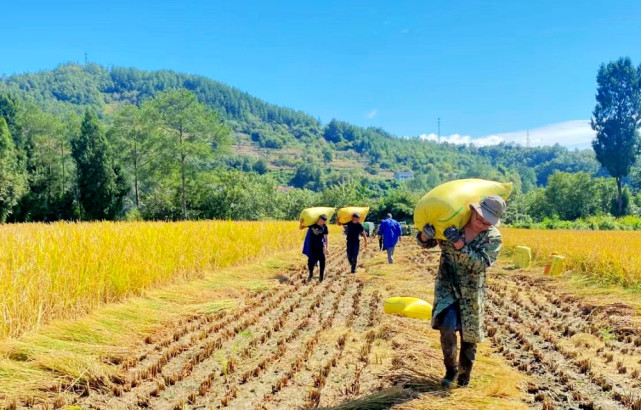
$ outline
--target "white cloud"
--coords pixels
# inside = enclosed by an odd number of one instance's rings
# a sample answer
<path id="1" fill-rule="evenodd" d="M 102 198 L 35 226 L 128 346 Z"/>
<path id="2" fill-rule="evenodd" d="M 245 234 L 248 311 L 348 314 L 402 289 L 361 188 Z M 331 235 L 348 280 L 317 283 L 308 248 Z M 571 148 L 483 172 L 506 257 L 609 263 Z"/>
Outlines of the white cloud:
<path id="1" fill-rule="evenodd" d="M 553 145 L 557 143 L 570 148 L 588 148 L 595 136 L 595 132 L 591 128 L 589 120 L 574 120 L 549 125 L 529 130 L 530 146 Z M 523 145 L 527 145 L 527 130 L 518 131 L 496 134 L 496 136 L 507 142 L 514 142 Z"/>
<path id="2" fill-rule="evenodd" d="M 589 148 L 591 143 L 595 136 L 595 132 L 591 129 L 589 120 L 574 120 L 549 125 L 529 130 L 530 146 L 540 146 L 553 145 L 557 143 L 569 148 Z M 441 136 L 440 142 L 446 142 L 454 144 L 469 144 L 480 146 L 496 145 L 502 142 L 516 143 L 522 145 L 526 145 L 528 130 L 510 132 L 493 134 L 475 138 L 468 135 L 453 134 L 448 136 Z M 438 141 L 437 134 L 422 134 L 418 137 L 423 140 L 432 141 Z"/>
<path id="3" fill-rule="evenodd" d="M 377 114 L 377 110 L 376 109 L 372 109 L 366 116 L 370 119 L 374 118 Z"/>
<path id="4" fill-rule="evenodd" d="M 467 145 L 470 144 L 478 146 L 483 146 L 494 145 L 498 144 L 503 141 L 500 137 L 495 136 L 491 136 L 479 138 L 473 138 L 470 136 L 465 136 L 458 134 L 454 134 L 447 136 L 440 136 L 440 142 L 447 143 L 462 145 L 463 144 Z M 438 142 L 439 139 L 437 135 L 432 133 L 433 134 L 421 134 L 419 137 L 420 139 L 428 141 Z"/>

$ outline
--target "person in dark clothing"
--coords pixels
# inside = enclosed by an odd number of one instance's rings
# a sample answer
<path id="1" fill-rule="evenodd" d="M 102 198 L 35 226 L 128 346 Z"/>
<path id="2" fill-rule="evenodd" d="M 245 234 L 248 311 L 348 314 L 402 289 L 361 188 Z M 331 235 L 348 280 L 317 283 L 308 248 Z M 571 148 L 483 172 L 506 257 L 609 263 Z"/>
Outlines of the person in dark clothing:
<path id="1" fill-rule="evenodd" d="M 306 237 L 303 252 L 308 256 L 309 282 L 313 277 L 313 272 L 316 265 L 319 264 L 319 282 L 322 282 L 324 278 L 326 260 L 326 256 L 328 252 L 328 229 L 326 223 L 327 219 L 327 215 L 321 215 L 316 223 L 308 228 L 308 232 Z"/>
<path id="2" fill-rule="evenodd" d="M 343 225 L 346 236 L 346 245 L 348 261 L 351 267 L 351 273 L 355 273 L 356 271 L 357 262 L 360 244 L 360 237 L 362 237 L 364 241 L 364 246 L 367 247 L 367 237 L 365 233 L 363 225 L 360 222 L 360 214 L 356 213 L 352 217 L 353 220 Z"/>

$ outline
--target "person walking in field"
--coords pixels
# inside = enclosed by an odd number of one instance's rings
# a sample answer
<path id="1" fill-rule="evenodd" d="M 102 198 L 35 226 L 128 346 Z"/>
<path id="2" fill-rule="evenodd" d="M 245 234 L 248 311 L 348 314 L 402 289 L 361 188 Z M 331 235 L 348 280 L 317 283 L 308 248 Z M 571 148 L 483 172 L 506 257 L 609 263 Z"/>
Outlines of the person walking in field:
<path id="1" fill-rule="evenodd" d="M 418 244 L 426 249 L 440 244 L 441 250 L 441 257 L 435 285 L 432 327 L 440 331 L 442 348 L 446 372 L 441 384 L 447 388 L 457 379 L 458 385 L 463 387 L 469 384 L 476 353 L 477 344 L 483 340 L 484 307 L 486 296 L 486 269 L 496 261 L 502 242 L 501 235 L 496 227 L 507 207 L 502 197 L 493 195 L 485 198 L 479 203 L 470 205 L 473 214 L 461 231 L 453 226 L 444 231 L 445 240 L 436 241 L 434 227 L 427 223 L 417 235 Z M 457 362 L 457 332 L 460 332 L 461 342 L 460 355 Z"/>
<path id="2" fill-rule="evenodd" d="M 388 257 L 388 261 L 391 265 L 393 262 L 393 257 L 395 248 L 402 234 L 402 230 L 400 225 L 397 221 L 392 218 L 392 214 L 388 213 L 386 218 L 381 224 L 379 230 L 379 235 L 381 235 L 383 239 L 383 247 L 387 252 Z"/>
<path id="3" fill-rule="evenodd" d="M 314 225 L 309 226 L 302 253 L 308 256 L 308 265 L 309 273 L 308 282 L 312 280 L 314 268 L 318 263 L 319 267 L 319 282 L 323 282 L 326 262 L 326 256 L 328 253 L 328 228 L 326 224 L 327 216 L 323 214 Z"/>
<path id="4" fill-rule="evenodd" d="M 356 271 L 357 262 L 360 245 L 360 237 L 362 237 L 364 242 L 364 246 L 367 247 L 367 237 L 365 233 L 364 228 L 360 221 L 360 214 L 354 213 L 351 221 L 343 225 L 346 235 L 346 244 L 347 258 L 351 268 L 351 273 L 355 273 Z"/>

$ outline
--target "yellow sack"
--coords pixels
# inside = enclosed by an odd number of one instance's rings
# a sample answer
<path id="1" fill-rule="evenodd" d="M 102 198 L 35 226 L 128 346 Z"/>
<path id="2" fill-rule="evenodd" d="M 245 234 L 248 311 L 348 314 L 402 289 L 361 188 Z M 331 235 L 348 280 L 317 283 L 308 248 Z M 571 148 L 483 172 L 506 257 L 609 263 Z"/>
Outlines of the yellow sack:
<path id="1" fill-rule="evenodd" d="M 421 299 L 413 297 L 391 297 L 384 302 L 384 312 L 388 314 L 394 314 L 412 318 L 431 320 L 432 312 L 432 305 L 429 303 Z"/>
<path id="2" fill-rule="evenodd" d="M 454 226 L 461 228 L 468 222 L 471 215 L 470 205 L 479 202 L 485 197 L 491 195 L 499 195 L 506 201 L 512 190 L 512 183 L 503 183 L 479 179 L 463 179 L 444 183 L 433 189 L 423 196 L 416 206 L 414 214 L 414 221 L 416 228 L 420 231 L 427 222 L 434 225 L 437 239 L 445 239 L 443 231 L 449 227 Z"/>
<path id="3" fill-rule="evenodd" d="M 352 219 L 352 214 L 356 213 L 360 214 L 360 221 L 362 224 L 365 220 L 370 208 L 368 207 L 345 207 L 338 210 L 337 220 L 338 224 L 344 224 L 350 222 Z"/>
<path id="4" fill-rule="evenodd" d="M 327 217 L 329 222 L 335 211 L 335 208 L 327 207 L 315 207 L 311 208 L 306 208 L 301 212 L 299 221 L 301 229 L 308 227 L 316 223 L 321 215 L 325 214 Z"/>
<path id="5" fill-rule="evenodd" d="M 514 258 L 515 266 L 520 269 L 529 268 L 531 261 L 531 248 L 524 246 L 516 246 L 514 250 Z"/>
<path id="6" fill-rule="evenodd" d="M 554 253 L 548 256 L 548 260 L 546 266 L 544 270 L 544 274 L 549 275 L 559 275 L 563 272 L 564 268 L 565 257 Z"/>

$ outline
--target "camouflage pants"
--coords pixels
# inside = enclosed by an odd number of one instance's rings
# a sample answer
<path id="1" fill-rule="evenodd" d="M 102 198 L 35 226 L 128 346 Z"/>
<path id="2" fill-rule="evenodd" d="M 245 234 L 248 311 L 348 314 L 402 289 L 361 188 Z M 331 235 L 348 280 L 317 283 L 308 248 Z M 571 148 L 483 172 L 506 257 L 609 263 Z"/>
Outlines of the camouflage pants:
<path id="1" fill-rule="evenodd" d="M 464 342 L 461 337 L 461 348 L 459 357 L 457 363 L 457 332 L 461 332 L 461 327 L 460 309 L 457 301 L 443 310 L 437 318 L 440 335 L 441 345 L 444 357 L 444 364 L 447 370 L 460 367 L 463 373 L 470 373 L 475 359 L 477 344 L 475 343 Z"/>

